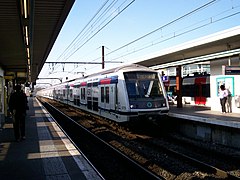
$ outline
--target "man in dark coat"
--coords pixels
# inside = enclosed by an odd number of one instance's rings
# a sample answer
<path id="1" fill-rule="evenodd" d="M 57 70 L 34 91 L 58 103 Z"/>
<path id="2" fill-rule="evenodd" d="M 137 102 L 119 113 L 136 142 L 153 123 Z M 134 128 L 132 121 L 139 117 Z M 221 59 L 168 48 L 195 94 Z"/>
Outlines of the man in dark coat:
<path id="1" fill-rule="evenodd" d="M 26 110 L 28 110 L 28 103 L 26 94 L 21 90 L 21 85 L 16 85 L 15 88 L 15 92 L 11 94 L 9 101 L 9 110 L 13 117 L 14 134 L 17 142 L 19 142 L 22 138 L 22 140 L 25 139 L 25 124 Z"/>

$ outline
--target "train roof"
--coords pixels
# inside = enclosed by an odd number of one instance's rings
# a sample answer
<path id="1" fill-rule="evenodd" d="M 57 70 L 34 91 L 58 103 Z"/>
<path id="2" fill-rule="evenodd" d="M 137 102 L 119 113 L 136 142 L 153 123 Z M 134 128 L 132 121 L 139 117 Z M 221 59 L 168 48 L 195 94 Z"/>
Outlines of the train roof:
<path id="1" fill-rule="evenodd" d="M 104 75 L 120 71 L 121 70 L 126 70 L 130 69 L 135 70 L 139 70 L 141 68 L 142 70 L 155 71 L 155 70 L 148 68 L 148 67 L 136 64 L 126 64 L 128 65 L 124 65 L 117 67 L 106 70 L 102 70 L 102 71 L 96 73 L 90 74 L 86 76 L 78 78 L 73 79 L 75 80 L 70 80 L 73 81 L 80 81 L 87 78 L 101 75 Z M 70 81 L 66 81 L 66 82 L 70 82 Z"/>
<path id="2" fill-rule="evenodd" d="M 155 71 L 155 70 L 148 68 L 148 67 L 136 64 L 129 64 L 125 65 L 109 69 L 110 70 L 104 70 L 100 72 L 92 74 L 91 74 L 85 77 L 86 79 L 86 77 L 90 77 L 99 75 L 103 75 L 112 73 L 117 72 L 121 70 L 126 70 L 130 69 L 135 70 L 139 70 L 139 68 L 142 68 L 142 70 L 146 70 Z"/>
<path id="3" fill-rule="evenodd" d="M 149 71 L 156 72 L 158 71 L 148 68 L 148 67 L 136 64 L 126 64 L 128 65 L 124 65 L 117 67 L 106 70 L 105 70 L 95 73 L 85 76 L 69 80 L 59 84 L 53 85 L 56 86 L 54 87 L 59 86 L 73 82 L 75 83 L 79 83 L 83 80 L 87 78 L 90 78 L 96 76 L 104 75 L 116 72 L 123 70 L 123 71 L 126 70 L 140 70 L 140 69 L 144 71 Z"/>

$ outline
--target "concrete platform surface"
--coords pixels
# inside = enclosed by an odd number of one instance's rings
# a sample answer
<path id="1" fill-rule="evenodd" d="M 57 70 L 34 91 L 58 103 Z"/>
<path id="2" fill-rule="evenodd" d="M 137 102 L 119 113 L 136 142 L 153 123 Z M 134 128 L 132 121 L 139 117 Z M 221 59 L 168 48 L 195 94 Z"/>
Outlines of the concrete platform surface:
<path id="1" fill-rule="evenodd" d="M 223 126 L 236 128 L 240 128 L 240 114 L 238 113 L 225 113 L 223 114 L 219 111 L 212 111 L 210 107 L 203 106 L 183 105 L 183 107 L 181 108 L 179 108 L 175 105 L 171 105 L 170 107 L 169 116 L 189 120 L 201 122 L 211 124 Z"/>
<path id="2" fill-rule="evenodd" d="M 12 118 L 7 118 L 6 122 L 0 132 L 0 180 L 26 180 L 31 179 L 37 180 L 52 179 L 56 180 L 60 179 L 63 180 L 74 179 L 78 180 L 97 179 L 102 179 L 101 175 L 97 171 L 78 149 L 74 146 L 68 138 L 62 131 L 45 110 L 38 102 L 35 98 L 29 98 L 29 106 L 30 108 L 27 114 L 26 121 L 26 139 L 19 142 L 16 142 L 14 138 Z"/>

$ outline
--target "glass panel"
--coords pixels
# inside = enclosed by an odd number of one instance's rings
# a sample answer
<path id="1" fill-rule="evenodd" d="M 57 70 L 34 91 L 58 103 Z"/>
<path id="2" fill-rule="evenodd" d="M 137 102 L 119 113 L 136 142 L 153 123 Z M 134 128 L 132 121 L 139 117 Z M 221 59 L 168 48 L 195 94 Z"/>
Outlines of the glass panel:
<path id="1" fill-rule="evenodd" d="M 128 73 L 124 73 L 125 80 L 126 82 L 126 86 L 129 98 L 149 98 L 162 97 L 163 95 L 163 93 L 158 76 L 158 74 L 153 72 L 126 72 Z"/>
<path id="2" fill-rule="evenodd" d="M 81 99 L 84 100 L 85 100 L 85 88 L 81 88 Z"/>
<path id="3" fill-rule="evenodd" d="M 69 95 L 71 99 L 73 96 L 73 92 L 71 88 L 69 91 Z"/>
<path id="4" fill-rule="evenodd" d="M 106 103 L 109 103 L 109 87 L 106 87 L 105 89 L 106 93 L 105 91 L 106 97 Z"/>
<path id="5" fill-rule="evenodd" d="M 104 87 L 101 87 L 101 102 L 104 102 Z"/>
<path id="6" fill-rule="evenodd" d="M 85 101 L 86 97 L 85 99 L 86 95 L 86 89 L 84 87 L 83 92 L 83 98 Z"/>

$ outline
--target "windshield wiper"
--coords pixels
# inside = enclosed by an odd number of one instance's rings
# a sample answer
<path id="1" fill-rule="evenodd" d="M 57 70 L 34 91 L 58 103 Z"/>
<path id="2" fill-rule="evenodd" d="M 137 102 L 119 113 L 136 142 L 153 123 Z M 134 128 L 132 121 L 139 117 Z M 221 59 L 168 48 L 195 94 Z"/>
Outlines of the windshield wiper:
<path id="1" fill-rule="evenodd" d="M 153 86 L 153 81 L 150 81 L 150 82 L 147 93 L 146 92 L 145 97 L 149 97 L 150 94 Z"/>

